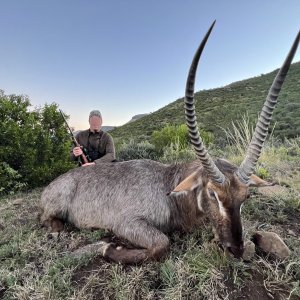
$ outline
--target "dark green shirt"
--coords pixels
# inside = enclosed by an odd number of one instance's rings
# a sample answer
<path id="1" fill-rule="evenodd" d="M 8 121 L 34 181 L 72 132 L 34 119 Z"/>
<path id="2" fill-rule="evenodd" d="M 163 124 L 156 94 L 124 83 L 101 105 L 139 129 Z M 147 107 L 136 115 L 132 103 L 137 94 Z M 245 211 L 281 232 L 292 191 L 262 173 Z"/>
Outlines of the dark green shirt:
<path id="1" fill-rule="evenodd" d="M 113 140 L 110 134 L 100 130 L 100 132 L 94 133 L 88 129 L 78 133 L 76 137 L 77 140 L 80 145 L 87 149 L 88 154 L 92 159 L 95 163 L 108 162 L 115 160 L 115 149 Z M 71 159 L 75 160 L 77 159 L 71 150 Z M 73 150 L 74 146 L 72 149 Z"/>

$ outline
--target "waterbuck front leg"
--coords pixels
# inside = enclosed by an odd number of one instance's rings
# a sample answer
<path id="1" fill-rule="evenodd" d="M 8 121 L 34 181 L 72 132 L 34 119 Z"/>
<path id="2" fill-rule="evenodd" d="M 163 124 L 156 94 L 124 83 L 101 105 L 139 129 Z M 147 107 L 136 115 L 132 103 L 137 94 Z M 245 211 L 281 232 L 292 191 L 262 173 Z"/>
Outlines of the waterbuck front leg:
<path id="1" fill-rule="evenodd" d="M 136 264 L 141 263 L 147 260 L 159 260 L 168 252 L 169 248 L 169 240 L 167 236 L 163 233 L 153 226 L 149 224 L 144 220 L 131 220 L 129 221 L 123 220 L 121 225 L 113 229 L 113 230 L 116 235 L 127 240 L 133 244 L 141 248 L 142 249 L 129 249 L 125 247 L 116 247 L 111 246 L 107 247 L 105 251 L 104 256 L 118 263 L 129 264 Z"/>

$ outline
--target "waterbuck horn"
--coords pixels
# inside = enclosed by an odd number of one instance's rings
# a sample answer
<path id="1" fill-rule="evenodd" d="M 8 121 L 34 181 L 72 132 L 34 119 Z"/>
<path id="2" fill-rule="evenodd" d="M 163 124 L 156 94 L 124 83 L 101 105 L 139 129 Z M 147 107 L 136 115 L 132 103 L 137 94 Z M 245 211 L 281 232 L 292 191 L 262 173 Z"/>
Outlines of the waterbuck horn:
<path id="1" fill-rule="evenodd" d="M 270 89 L 263 107 L 260 116 L 256 125 L 255 131 L 248 149 L 244 160 L 237 171 L 237 175 L 241 181 L 247 184 L 249 182 L 249 178 L 253 173 L 256 163 L 261 153 L 262 147 L 267 135 L 269 126 L 274 108 L 277 102 L 277 99 L 282 86 L 298 46 L 300 38 L 300 30 L 288 54 L 286 59 L 278 72 Z"/>
<path id="2" fill-rule="evenodd" d="M 202 140 L 200 136 L 196 119 L 194 100 L 194 89 L 196 73 L 199 60 L 206 43 L 215 23 L 215 20 L 203 39 L 194 56 L 189 72 L 187 80 L 186 87 L 184 103 L 185 103 L 184 108 L 185 108 L 186 124 L 187 124 L 190 138 L 196 153 L 209 177 L 216 183 L 222 183 L 226 180 L 224 176 L 217 167 L 208 153 L 203 144 Z"/>

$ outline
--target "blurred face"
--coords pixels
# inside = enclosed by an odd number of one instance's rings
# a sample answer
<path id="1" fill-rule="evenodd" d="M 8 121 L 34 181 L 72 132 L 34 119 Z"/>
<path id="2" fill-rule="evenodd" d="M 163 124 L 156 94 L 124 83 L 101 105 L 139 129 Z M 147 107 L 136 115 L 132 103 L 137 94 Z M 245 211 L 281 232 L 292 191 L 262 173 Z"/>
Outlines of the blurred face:
<path id="1" fill-rule="evenodd" d="M 99 132 L 101 130 L 102 124 L 102 119 L 99 117 L 97 116 L 93 116 L 89 119 L 90 129 L 93 132 Z"/>

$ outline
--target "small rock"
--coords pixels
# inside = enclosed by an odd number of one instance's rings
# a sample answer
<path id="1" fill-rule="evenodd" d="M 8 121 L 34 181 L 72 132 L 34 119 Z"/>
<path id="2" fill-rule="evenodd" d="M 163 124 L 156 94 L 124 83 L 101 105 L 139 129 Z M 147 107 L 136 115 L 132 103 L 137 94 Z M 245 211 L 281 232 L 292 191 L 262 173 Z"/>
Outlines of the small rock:
<path id="1" fill-rule="evenodd" d="M 297 237 L 297 235 L 293 230 L 289 229 L 287 233 L 289 233 L 287 234 L 295 237 Z"/>
<path id="2" fill-rule="evenodd" d="M 276 194 L 282 194 L 287 192 L 288 190 L 288 189 L 282 186 L 278 185 L 273 185 L 275 186 L 271 186 L 259 187 L 257 190 L 257 192 L 263 195 L 268 196 L 272 196 Z"/>
<path id="3" fill-rule="evenodd" d="M 252 241 L 248 240 L 247 239 L 244 243 L 244 250 L 243 257 L 242 255 L 243 260 L 248 261 L 250 261 L 253 257 L 255 253 L 255 245 Z"/>
<path id="4" fill-rule="evenodd" d="M 111 244 L 104 241 L 99 241 L 99 242 L 87 245 L 80 248 L 72 252 L 71 255 L 72 256 L 76 258 L 79 258 L 84 255 L 87 254 L 99 253 L 104 256 L 106 251 Z"/>
<path id="5" fill-rule="evenodd" d="M 284 259 L 288 257 L 290 255 L 290 251 L 286 244 L 284 242 L 277 234 L 272 232 L 256 231 L 253 236 L 253 240 L 255 244 L 265 252 L 273 255 L 280 259 Z"/>
<path id="6" fill-rule="evenodd" d="M 19 205 L 25 200 L 21 198 L 19 198 L 15 199 L 12 203 L 14 205 Z"/>

